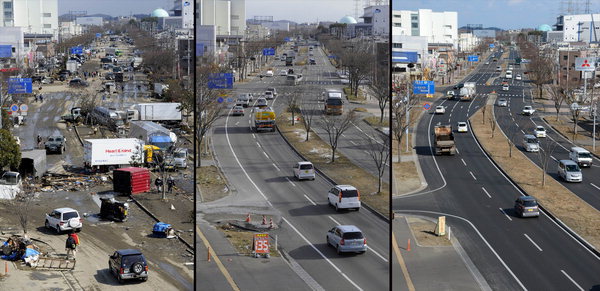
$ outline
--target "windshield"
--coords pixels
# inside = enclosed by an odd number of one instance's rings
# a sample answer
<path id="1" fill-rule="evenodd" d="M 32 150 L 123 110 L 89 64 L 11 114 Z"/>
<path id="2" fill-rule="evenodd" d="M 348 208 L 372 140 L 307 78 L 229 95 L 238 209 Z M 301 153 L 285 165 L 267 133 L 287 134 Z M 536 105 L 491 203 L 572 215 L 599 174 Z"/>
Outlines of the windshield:
<path id="1" fill-rule="evenodd" d="M 72 218 L 78 218 L 79 216 L 77 212 L 67 212 L 63 213 L 63 218 L 61 219 L 66 220 L 70 220 Z"/>
<path id="2" fill-rule="evenodd" d="M 358 197 L 358 191 L 356 190 L 343 190 L 342 193 L 342 197 Z"/>
<path id="3" fill-rule="evenodd" d="M 177 158 L 185 158 L 186 155 L 185 152 L 176 152 L 175 154 L 174 152 L 174 157 Z"/>
<path id="4" fill-rule="evenodd" d="M 138 262 L 145 262 L 145 261 L 142 255 L 128 255 L 122 257 L 122 264 L 126 266 L 130 266 L 135 263 Z"/>
<path id="5" fill-rule="evenodd" d="M 300 169 L 303 170 L 309 170 L 313 168 L 312 165 L 308 164 L 302 164 L 304 165 L 300 165 Z"/>
<path id="6" fill-rule="evenodd" d="M 361 232 L 347 232 L 343 234 L 343 239 L 351 240 L 354 239 L 363 239 L 363 236 Z"/>
<path id="7" fill-rule="evenodd" d="M 533 207 L 537 206 L 537 202 L 534 200 L 526 200 L 522 202 L 525 207 Z"/>
<path id="8" fill-rule="evenodd" d="M 579 172 L 580 170 L 579 166 L 577 165 L 566 165 L 566 167 L 565 167 L 567 172 Z"/>
<path id="9" fill-rule="evenodd" d="M 334 92 L 332 93 L 328 93 L 328 95 L 329 97 L 340 98 L 342 97 L 342 94 L 338 92 Z"/>
<path id="10" fill-rule="evenodd" d="M 327 105 L 341 105 L 343 104 L 342 100 L 337 98 L 332 98 L 334 99 L 327 99 L 327 102 L 326 100 Z"/>
<path id="11" fill-rule="evenodd" d="M 579 155 L 578 156 L 581 158 L 592 158 L 591 154 L 587 152 L 581 152 L 577 154 Z"/>
<path id="12" fill-rule="evenodd" d="M 528 138 L 527 141 L 527 143 L 537 144 L 538 143 L 537 139 L 532 138 Z"/>

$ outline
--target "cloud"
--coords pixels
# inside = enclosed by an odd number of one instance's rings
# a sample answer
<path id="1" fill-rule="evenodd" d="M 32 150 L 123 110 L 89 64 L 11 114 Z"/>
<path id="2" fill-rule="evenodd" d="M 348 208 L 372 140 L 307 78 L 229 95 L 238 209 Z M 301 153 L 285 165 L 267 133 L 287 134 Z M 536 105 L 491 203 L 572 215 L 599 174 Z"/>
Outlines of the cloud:
<path id="1" fill-rule="evenodd" d="M 515 6 L 513 5 L 517 5 L 525 1 L 523 0 L 508 0 L 508 5 Z"/>

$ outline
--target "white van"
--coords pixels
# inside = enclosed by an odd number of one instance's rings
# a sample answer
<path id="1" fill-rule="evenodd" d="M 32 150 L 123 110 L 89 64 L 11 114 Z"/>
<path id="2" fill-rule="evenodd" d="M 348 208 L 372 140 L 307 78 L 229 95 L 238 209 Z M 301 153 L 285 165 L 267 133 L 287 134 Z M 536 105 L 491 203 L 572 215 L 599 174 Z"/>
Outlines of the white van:
<path id="1" fill-rule="evenodd" d="M 582 173 L 577 163 L 571 160 L 559 160 L 558 165 L 558 175 L 568 182 L 582 182 Z"/>
<path id="2" fill-rule="evenodd" d="M 353 208 L 359 210 L 361 206 L 359 190 L 354 187 L 350 185 L 337 185 L 330 189 L 328 193 L 328 203 L 336 208 L 336 210 Z"/>
<path id="3" fill-rule="evenodd" d="M 590 152 L 583 148 L 579 147 L 572 147 L 570 150 L 569 157 L 572 161 L 576 162 L 580 167 L 591 167 L 593 162 L 592 156 Z"/>
<path id="4" fill-rule="evenodd" d="M 531 135 L 524 135 L 523 140 L 523 145 L 524 149 L 528 152 L 538 152 L 539 150 L 539 142 L 535 136 Z"/>
<path id="5" fill-rule="evenodd" d="M 307 161 L 303 161 L 295 164 L 293 168 L 294 175 L 298 180 L 307 179 L 314 180 L 315 178 L 315 174 L 314 167 L 312 163 Z"/>

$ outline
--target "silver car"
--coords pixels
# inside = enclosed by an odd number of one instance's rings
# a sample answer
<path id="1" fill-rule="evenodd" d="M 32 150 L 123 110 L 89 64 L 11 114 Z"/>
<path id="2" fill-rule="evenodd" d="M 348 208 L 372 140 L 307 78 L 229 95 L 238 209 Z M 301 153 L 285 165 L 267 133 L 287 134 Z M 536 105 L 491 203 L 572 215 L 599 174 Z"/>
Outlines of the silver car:
<path id="1" fill-rule="evenodd" d="M 500 98 L 499 100 L 498 98 L 497 105 L 500 107 L 507 107 L 507 100 L 503 98 Z"/>
<path id="2" fill-rule="evenodd" d="M 360 229 L 353 225 L 339 225 L 334 227 L 327 232 L 326 240 L 328 245 L 335 247 L 338 254 L 345 252 L 354 252 L 363 253 L 367 251 L 367 244 L 366 239 Z"/>
<path id="3" fill-rule="evenodd" d="M 517 215 L 521 217 L 538 217 L 539 215 L 539 207 L 537 202 L 535 198 L 531 196 L 520 196 L 515 202 L 515 204 L 514 209 Z"/>

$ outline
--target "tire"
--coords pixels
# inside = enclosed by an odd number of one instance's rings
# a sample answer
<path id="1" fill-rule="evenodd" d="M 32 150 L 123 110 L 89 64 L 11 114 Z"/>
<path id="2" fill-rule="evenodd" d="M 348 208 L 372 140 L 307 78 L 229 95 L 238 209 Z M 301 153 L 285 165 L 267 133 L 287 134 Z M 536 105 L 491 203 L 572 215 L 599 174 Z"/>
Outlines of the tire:
<path id="1" fill-rule="evenodd" d="M 61 234 L 60 226 L 58 225 L 56 225 L 56 234 Z"/>
<path id="2" fill-rule="evenodd" d="M 336 202 L 335 207 L 336 212 L 339 212 L 340 209 L 339 208 L 337 203 Z"/>
<path id="3" fill-rule="evenodd" d="M 331 244 L 329 240 L 329 238 L 330 237 L 326 236 L 326 240 L 327 246 L 330 246 Z"/>
<path id="4" fill-rule="evenodd" d="M 139 275 L 144 271 L 144 267 L 142 263 L 140 262 L 135 262 L 131 267 L 131 271 L 138 275 Z"/>
<path id="5" fill-rule="evenodd" d="M 50 229 L 51 227 L 47 219 L 45 222 L 45 227 L 46 229 Z"/>
<path id="6" fill-rule="evenodd" d="M 340 255 L 342 254 L 341 250 L 339 245 L 337 245 L 336 250 L 337 254 Z"/>

